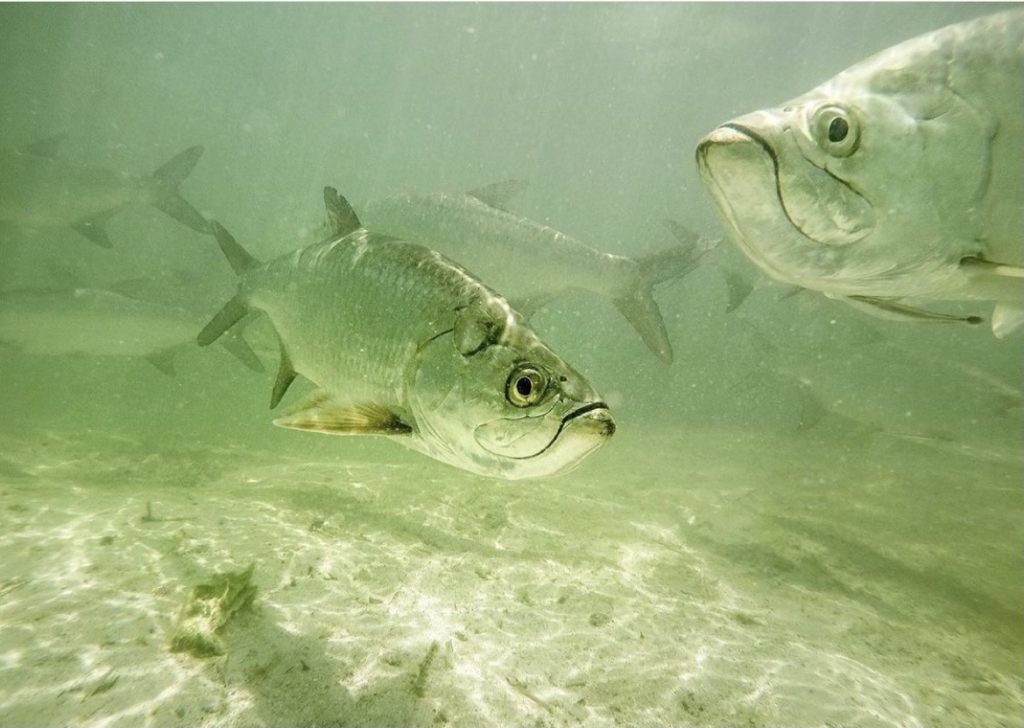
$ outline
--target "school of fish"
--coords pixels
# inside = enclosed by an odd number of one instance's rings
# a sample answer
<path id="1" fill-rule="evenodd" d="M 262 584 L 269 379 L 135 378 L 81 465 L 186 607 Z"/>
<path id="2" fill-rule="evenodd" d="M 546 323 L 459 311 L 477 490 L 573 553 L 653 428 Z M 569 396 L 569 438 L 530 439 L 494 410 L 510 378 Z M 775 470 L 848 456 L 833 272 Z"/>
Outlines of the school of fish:
<path id="1" fill-rule="evenodd" d="M 316 389 L 273 421 L 281 427 L 339 435 L 381 435 L 441 462 L 481 476 L 516 480 L 569 472 L 609 440 L 617 427 L 609 406 L 582 375 L 547 346 L 530 325 L 530 317 L 552 300 L 576 289 L 611 301 L 657 360 L 669 365 L 675 356 L 654 288 L 692 273 L 717 242 L 672 223 L 676 245 L 637 259 L 614 255 L 508 210 L 519 183 L 503 182 L 466 193 L 399 194 L 368 202 L 357 212 L 332 186 L 324 189 L 327 222 L 320 239 L 267 262 L 258 261 L 220 224 L 197 210 L 178 191 L 204 152 L 201 146 L 187 148 L 146 177 L 76 163 L 60 154 L 60 136 L 29 145 L 0 150 L 0 228 L 5 231 L 73 229 L 100 247 L 113 247 L 105 222 L 126 206 L 150 204 L 197 233 L 214 237 L 237 278 L 237 291 L 217 312 L 196 310 L 195 302 L 156 300 L 142 285 L 0 290 L 0 344 L 27 354 L 142 357 L 166 374 L 174 374 L 173 355 L 185 347 L 220 343 L 246 366 L 259 372 L 263 366 L 243 335 L 248 320 L 265 316 L 276 335 L 279 358 L 269 404 L 276 409 L 300 374 Z M 890 318 L 978 323 L 984 316 L 945 311 L 929 302 L 963 301 L 991 303 L 990 328 L 1000 338 L 1024 325 L 1024 10 L 1013 9 L 943 28 L 880 52 L 791 101 L 725 122 L 696 144 L 696 165 L 730 237 L 769 277 Z M 730 310 L 739 305 L 751 285 L 729 272 Z"/>

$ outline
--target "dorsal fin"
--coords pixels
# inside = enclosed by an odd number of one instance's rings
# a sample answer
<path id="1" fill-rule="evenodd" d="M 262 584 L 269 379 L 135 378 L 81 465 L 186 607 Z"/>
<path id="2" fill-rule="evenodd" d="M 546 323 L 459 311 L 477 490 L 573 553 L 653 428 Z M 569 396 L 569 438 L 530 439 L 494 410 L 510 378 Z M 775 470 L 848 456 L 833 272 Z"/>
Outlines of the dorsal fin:
<path id="1" fill-rule="evenodd" d="M 211 220 L 209 225 L 216 238 L 221 249 L 235 273 L 240 275 L 248 270 L 259 266 L 260 262 L 245 250 L 219 222 Z"/>
<path id="2" fill-rule="evenodd" d="M 327 216 L 327 222 L 331 236 L 344 236 L 362 227 L 357 215 L 348 202 L 335 188 L 328 186 L 324 188 L 324 199 Z"/>
<path id="3" fill-rule="evenodd" d="M 489 206 L 507 212 L 506 205 L 509 200 L 522 192 L 527 186 L 525 182 L 518 180 L 507 180 L 475 189 L 467 193 L 469 195 Z"/>

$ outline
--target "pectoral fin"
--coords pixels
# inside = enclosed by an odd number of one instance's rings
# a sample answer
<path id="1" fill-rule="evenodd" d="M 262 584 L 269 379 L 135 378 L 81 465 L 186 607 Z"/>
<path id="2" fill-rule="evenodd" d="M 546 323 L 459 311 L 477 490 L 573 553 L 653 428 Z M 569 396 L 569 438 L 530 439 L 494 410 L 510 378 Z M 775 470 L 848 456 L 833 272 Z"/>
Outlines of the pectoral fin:
<path id="1" fill-rule="evenodd" d="M 1003 338 L 1024 323 L 1024 267 L 986 261 L 976 258 L 969 258 L 961 261 L 961 267 L 971 276 L 971 289 L 974 294 L 997 302 L 993 312 L 991 324 L 993 333 L 997 338 Z"/>
<path id="2" fill-rule="evenodd" d="M 319 432 L 336 435 L 403 435 L 412 433 L 412 428 L 388 407 L 380 404 L 363 402 L 355 403 L 333 400 L 328 393 L 322 390 L 318 390 L 285 416 L 274 420 L 274 424 L 281 427 Z"/>
<path id="3" fill-rule="evenodd" d="M 981 323 L 984 318 L 974 315 L 965 315 L 951 314 L 923 309 L 900 303 L 894 300 L 865 296 L 850 296 L 842 300 L 854 306 L 883 318 L 894 320 L 904 320 L 934 322 L 956 322 L 974 325 Z"/>
<path id="4" fill-rule="evenodd" d="M 726 313 L 731 313 L 737 309 L 749 296 L 753 290 L 753 284 L 747 276 L 731 269 L 723 269 L 722 272 L 727 286 L 728 294 L 727 304 L 725 310 Z"/>
<path id="5" fill-rule="evenodd" d="M 991 326 L 994 335 L 998 338 L 1003 338 L 1024 324 L 1024 308 L 1004 303 L 1000 303 L 995 306 L 992 316 Z"/>

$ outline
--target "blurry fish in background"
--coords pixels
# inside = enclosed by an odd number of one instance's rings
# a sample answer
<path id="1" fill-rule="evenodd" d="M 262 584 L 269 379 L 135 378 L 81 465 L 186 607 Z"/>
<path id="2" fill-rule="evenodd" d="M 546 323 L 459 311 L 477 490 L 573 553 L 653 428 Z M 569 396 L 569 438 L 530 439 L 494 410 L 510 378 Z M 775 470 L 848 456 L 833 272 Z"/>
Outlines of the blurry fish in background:
<path id="1" fill-rule="evenodd" d="M 434 250 L 365 230 L 345 199 L 327 187 L 325 200 L 333 236 L 263 264 L 252 257 L 218 223 L 210 223 L 223 252 L 239 277 L 238 292 L 197 336 L 200 345 L 208 345 L 252 312 L 263 312 L 270 320 L 280 340 L 280 365 L 270 404 L 275 408 L 298 373 L 315 383 L 319 389 L 275 423 L 279 426 L 338 435 L 384 435 L 438 460 L 477 474 L 513 479 L 547 476 L 569 470 L 606 441 L 616 428 L 607 406 L 584 378 L 549 350 L 502 297 Z"/>
<path id="2" fill-rule="evenodd" d="M 0 345 L 28 355 L 59 356 L 75 354 L 105 357 L 109 356 L 143 358 L 168 376 L 175 373 L 174 356 L 184 348 L 194 346 L 195 329 L 202 323 L 192 312 L 147 301 L 112 290 L 93 288 L 18 290 L 0 292 Z M 262 372 L 262 365 L 243 339 L 237 336 L 225 340 L 225 348 L 252 370 Z"/>
<path id="3" fill-rule="evenodd" d="M 202 154 L 204 147 L 194 146 L 184 150 L 147 177 L 73 163 L 57 155 L 57 147 L 66 135 L 60 135 L 43 140 L 23 149 L 0 149 L 0 224 L 13 228 L 40 229 L 70 227 L 100 246 L 113 247 L 105 229 L 106 221 L 125 206 L 137 204 L 150 204 L 198 233 L 209 233 L 206 219 L 179 194 L 178 187 L 192 170 Z"/>
<path id="4" fill-rule="evenodd" d="M 722 216 L 742 250 L 770 276 L 894 318 L 978 323 L 980 317 L 928 311 L 900 301 L 904 299 L 993 301 L 992 331 L 1001 338 L 1024 322 L 1024 54 L 1024 11 L 1017 9 L 944 28 L 893 47 L 854 66 L 810 92 L 778 108 L 755 112 L 722 125 L 702 140 L 697 149 L 697 166 Z"/>
<path id="5" fill-rule="evenodd" d="M 800 340 L 740 316 L 745 344 L 757 353 L 759 376 L 740 376 L 733 391 L 737 397 L 748 397 L 756 390 L 768 389 L 790 403 L 795 413 L 793 432 L 799 435 L 842 435 L 846 449 L 862 450 L 874 445 L 886 447 L 900 441 L 991 462 L 1024 464 L 1024 450 L 1020 447 L 1024 409 L 1024 394 L 1019 377 L 1010 378 L 982 362 L 963 360 L 946 352 L 906 346 L 901 339 L 883 336 L 868 319 L 850 320 L 847 325 L 819 327 L 810 338 L 810 346 Z M 957 411 L 950 406 L 957 401 L 963 409 Z"/>
<path id="6" fill-rule="evenodd" d="M 513 307 L 528 318 L 547 302 L 573 289 L 588 290 L 612 301 L 654 354 L 665 363 L 673 361 L 673 352 L 659 307 L 652 296 L 653 286 L 680 278 L 694 269 L 702 255 L 719 242 L 699 239 L 677 223 L 668 223 L 680 245 L 637 259 L 600 252 L 553 228 L 509 212 L 505 207 L 509 199 L 521 189 L 521 183 L 503 182 L 463 194 L 406 194 L 368 202 L 360 215 L 374 231 L 421 242 L 457 262 L 506 297 Z"/>

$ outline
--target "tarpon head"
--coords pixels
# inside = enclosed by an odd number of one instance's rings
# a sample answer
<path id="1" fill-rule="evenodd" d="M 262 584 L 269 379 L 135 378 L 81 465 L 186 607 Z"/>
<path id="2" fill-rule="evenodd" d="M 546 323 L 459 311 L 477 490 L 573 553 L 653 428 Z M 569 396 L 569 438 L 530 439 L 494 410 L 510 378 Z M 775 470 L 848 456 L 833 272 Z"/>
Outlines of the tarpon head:
<path id="1" fill-rule="evenodd" d="M 486 296 L 455 312 L 454 326 L 421 346 L 408 382 L 407 398 L 416 424 L 419 449 L 436 458 L 479 474 L 515 479 L 547 476 L 568 471 L 612 436 L 616 426 L 606 404 L 583 377 L 550 350 L 500 296 Z"/>
<path id="2" fill-rule="evenodd" d="M 959 262 L 982 249 L 976 234 L 977 207 L 988 181 L 990 131 L 981 117 L 945 83 L 946 64 L 922 67 L 885 54 L 843 73 L 809 93 L 778 108 L 755 112 L 723 124 L 698 143 L 697 166 L 724 220 L 745 253 L 775 279 L 837 295 L 916 295 L 942 297 L 943 290 L 954 288 Z"/>

